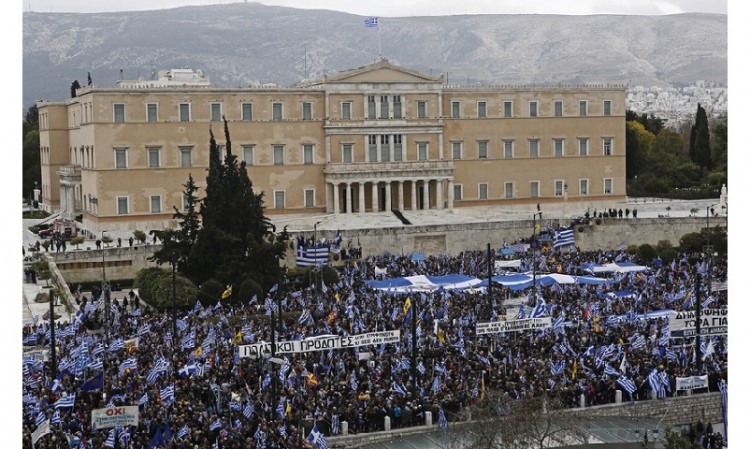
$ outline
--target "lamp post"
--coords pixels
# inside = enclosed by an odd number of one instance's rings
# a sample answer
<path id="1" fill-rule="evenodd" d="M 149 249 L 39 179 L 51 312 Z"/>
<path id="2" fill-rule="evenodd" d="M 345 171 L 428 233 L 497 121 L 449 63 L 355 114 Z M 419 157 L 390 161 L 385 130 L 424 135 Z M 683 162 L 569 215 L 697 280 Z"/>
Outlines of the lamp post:
<path id="1" fill-rule="evenodd" d="M 176 355 L 177 333 L 177 322 L 176 299 L 176 269 L 177 261 L 176 254 L 172 254 L 171 260 L 172 268 L 172 313 L 173 317 L 172 321 L 173 327 L 172 331 L 173 351 L 173 356 Z"/>
<path id="2" fill-rule="evenodd" d="M 103 295 L 105 308 L 105 346 L 107 349 L 104 354 L 103 359 L 103 367 L 102 372 L 106 373 L 108 357 L 109 340 L 110 314 L 109 288 L 106 280 L 105 261 L 105 251 L 103 247 L 101 248 L 102 254 L 102 290 L 101 294 Z M 104 387 L 104 383 L 107 376 L 103 373 L 102 390 L 103 399 L 106 399 L 106 390 Z M 102 240 L 106 232 L 106 230 L 101 231 Z"/>
<path id="3" fill-rule="evenodd" d="M 652 436 L 651 443 L 656 443 L 657 437 L 658 439 L 659 429 L 654 429 L 650 430 L 646 428 L 643 432 L 643 437 L 642 448 L 647 449 L 649 446 L 649 432 Z M 634 429 L 634 433 L 637 439 L 640 439 L 640 435 L 641 433 L 640 429 Z"/>
<path id="4" fill-rule="evenodd" d="M 538 244 L 536 233 L 536 219 L 538 215 L 541 223 L 542 217 L 542 212 L 538 212 L 533 214 L 533 232 L 532 243 L 531 247 L 532 251 L 533 281 L 532 285 L 533 287 L 534 300 L 536 303 L 536 282 L 537 262 L 537 258 L 536 251 Z"/>

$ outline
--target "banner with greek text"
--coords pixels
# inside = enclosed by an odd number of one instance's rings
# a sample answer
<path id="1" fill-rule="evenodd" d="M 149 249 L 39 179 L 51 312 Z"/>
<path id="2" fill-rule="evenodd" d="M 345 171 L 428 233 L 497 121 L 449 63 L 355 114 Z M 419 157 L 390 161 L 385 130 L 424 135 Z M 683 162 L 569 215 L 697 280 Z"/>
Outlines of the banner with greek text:
<path id="1" fill-rule="evenodd" d="M 31 436 L 32 442 L 32 448 L 40 438 L 45 435 L 51 433 L 50 425 L 50 421 L 51 420 L 47 419 L 33 431 Z"/>
<path id="2" fill-rule="evenodd" d="M 708 388 L 708 378 L 707 374 L 702 376 L 695 376 L 687 377 L 683 378 L 679 377 L 676 378 L 676 390 L 691 390 L 695 389 Z"/>
<path id="3" fill-rule="evenodd" d="M 724 308 L 722 309 L 702 309 L 700 319 L 700 336 L 721 335 L 727 335 L 728 323 L 728 309 Z M 689 311 L 670 311 L 669 318 L 669 324 L 670 338 L 694 338 L 696 334 L 696 315 L 694 310 Z"/>
<path id="4" fill-rule="evenodd" d="M 276 354 L 293 353 L 301 353 L 334 349 L 343 349 L 371 345 L 398 342 L 400 337 L 400 330 L 393 330 L 391 331 L 382 331 L 348 336 L 326 335 L 311 337 L 302 340 L 282 341 L 276 343 Z M 271 342 L 262 342 L 260 343 L 240 346 L 240 357 L 250 357 L 254 358 L 261 356 L 265 358 L 271 355 Z"/>
<path id="5" fill-rule="evenodd" d="M 542 318 L 521 319 L 517 320 L 499 321 L 494 321 L 483 323 L 477 323 L 476 328 L 476 334 L 478 335 L 499 333 L 514 332 L 547 328 L 551 327 L 551 317 L 540 317 Z"/>
<path id="6" fill-rule="evenodd" d="M 91 417 L 91 424 L 93 428 L 100 429 L 116 427 L 118 424 L 124 426 L 138 426 L 139 422 L 139 411 L 138 406 L 124 406 L 120 407 L 110 407 L 92 410 Z"/>

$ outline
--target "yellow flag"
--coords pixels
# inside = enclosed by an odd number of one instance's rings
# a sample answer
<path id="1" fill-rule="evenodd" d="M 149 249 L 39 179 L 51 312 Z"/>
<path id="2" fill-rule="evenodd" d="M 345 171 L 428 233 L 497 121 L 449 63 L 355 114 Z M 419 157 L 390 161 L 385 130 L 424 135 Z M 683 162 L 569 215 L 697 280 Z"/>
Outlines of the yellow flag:
<path id="1" fill-rule="evenodd" d="M 195 351 L 195 356 L 197 357 L 201 357 L 203 354 L 203 350 L 202 346 L 199 346 Z"/>
<path id="2" fill-rule="evenodd" d="M 339 294 L 337 291 L 334 295 L 334 297 L 337 303 L 338 301 L 339 303 L 340 298 Z"/>
<path id="3" fill-rule="evenodd" d="M 222 293 L 221 298 L 221 299 L 225 299 L 231 296 L 232 294 L 232 287 L 231 285 Z"/>
<path id="4" fill-rule="evenodd" d="M 403 311 L 405 315 L 411 306 L 411 301 L 410 297 L 407 297 L 406 301 L 404 302 Z"/>
<path id="5" fill-rule="evenodd" d="M 236 344 L 241 344 L 243 340 L 243 336 L 241 331 L 238 331 L 235 337 L 234 342 Z"/>
<path id="6" fill-rule="evenodd" d="M 291 416 L 292 414 L 291 402 L 287 400 L 286 405 L 285 416 Z"/>
<path id="7" fill-rule="evenodd" d="M 572 380 L 574 380 L 576 379 L 577 369 L 577 360 L 578 359 L 574 360 L 574 363 L 572 371 Z"/>
<path id="8" fill-rule="evenodd" d="M 438 330 L 437 337 L 440 343 L 445 344 L 446 342 L 444 334 L 444 330 L 443 332 L 442 328 L 438 328 Z"/>

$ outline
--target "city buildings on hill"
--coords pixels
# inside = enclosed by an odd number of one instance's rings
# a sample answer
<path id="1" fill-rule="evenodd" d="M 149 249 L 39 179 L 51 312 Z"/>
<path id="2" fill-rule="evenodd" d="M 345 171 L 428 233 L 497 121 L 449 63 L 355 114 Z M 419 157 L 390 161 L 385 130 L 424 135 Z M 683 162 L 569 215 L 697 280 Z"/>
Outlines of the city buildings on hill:
<path id="1" fill-rule="evenodd" d="M 266 214 L 366 214 L 374 211 L 460 208 L 466 206 L 498 206 L 571 202 L 578 209 L 611 206 L 625 198 L 625 84 L 567 85 L 448 85 L 442 79 L 379 60 L 375 63 L 291 87 L 271 85 L 224 87 L 213 85 L 203 73 L 185 69 L 162 71 L 156 80 L 119 81 L 115 87 L 83 86 L 71 100 L 38 102 L 42 172 L 42 207 L 49 212 L 59 211 L 64 218 L 79 217 L 80 227 L 91 232 L 174 228 L 173 207 L 184 208 L 183 187 L 190 173 L 202 190 L 209 161 L 209 129 L 226 152 L 222 119 L 228 122 L 232 153 L 245 162 L 254 190 L 264 192 Z"/>

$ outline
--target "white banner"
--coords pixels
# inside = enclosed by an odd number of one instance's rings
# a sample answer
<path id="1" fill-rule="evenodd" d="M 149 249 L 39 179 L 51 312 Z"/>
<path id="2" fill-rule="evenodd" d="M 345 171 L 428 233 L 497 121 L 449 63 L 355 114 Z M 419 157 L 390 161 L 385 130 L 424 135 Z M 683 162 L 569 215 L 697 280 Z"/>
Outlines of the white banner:
<path id="1" fill-rule="evenodd" d="M 724 308 L 722 309 L 704 309 L 701 311 L 700 336 L 719 335 L 727 335 L 728 323 L 728 309 Z M 696 333 L 696 319 L 695 310 L 678 312 L 670 311 L 669 316 L 669 324 L 670 338 L 694 338 Z"/>
<path id="2" fill-rule="evenodd" d="M 708 388 L 708 378 L 707 374 L 702 376 L 695 376 L 687 377 L 683 378 L 679 377 L 676 378 L 676 390 L 690 390 L 695 389 Z"/>
<path id="3" fill-rule="evenodd" d="M 138 406 L 124 406 L 120 407 L 110 407 L 92 410 L 91 417 L 91 423 L 92 427 L 97 429 L 112 428 L 119 424 L 123 426 L 138 426 L 139 420 L 139 411 Z"/>
<path id="4" fill-rule="evenodd" d="M 324 335 L 306 338 L 302 340 L 282 341 L 276 343 L 276 354 L 293 353 L 301 353 L 334 349 L 343 349 L 375 344 L 394 343 L 398 342 L 400 337 L 400 330 L 373 332 L 364 334 L 352 335 L 344 337 L 336 335 Z M 259 356 L 267 357 L 271 355 L 271 342 L 262 342 L 260 343 L 240 346 L 240 357 L 250 357 L 255 358 Z"/>
<path id="5" fill-rule="evenodd" d="M 50 349 L 37 349 L 35 350 L 23 351 L 23 360 L 30 360 L 47 362 L 49 359 Z"/>
<path id="6" fill-rule="evenodd" d="M 540 318 L 535 318 L 504 321 L 495 321 L 483 323 L 477 323 L 476 328 L 476 335 L 523 331 L 527 330 L 542 329 L 551 327 L 551 317 L 542 317 Z"/>
<path id="7" fill-rule="evenodd" d="M 50 426 L 50 421 L 51 420 L 47 419 L 38 427 L 33 431 L 31 436 L 32 440 L 32 448 L 40 438 L 45 435 L 51 433 Z"/>

